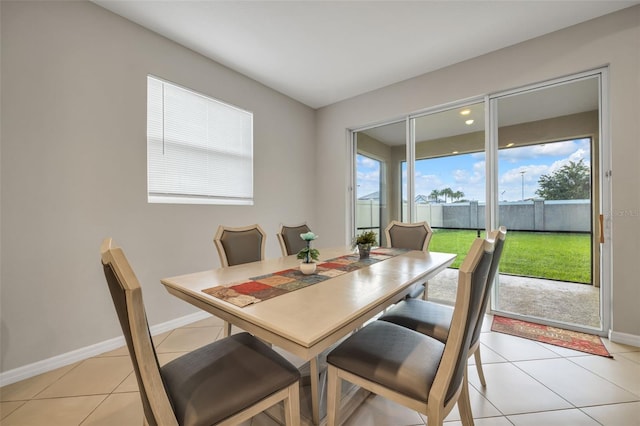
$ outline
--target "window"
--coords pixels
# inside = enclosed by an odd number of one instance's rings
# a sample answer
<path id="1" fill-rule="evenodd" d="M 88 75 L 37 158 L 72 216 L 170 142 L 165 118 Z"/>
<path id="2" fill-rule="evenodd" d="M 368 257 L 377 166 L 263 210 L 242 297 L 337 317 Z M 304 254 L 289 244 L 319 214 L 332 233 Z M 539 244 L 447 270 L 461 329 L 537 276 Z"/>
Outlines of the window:
<path id="1" fill-rule="evenodd" d="M 222 204 L 253 205 L 253 117 L 252 113 L 148 75 L 147 123 L 148 203 L 159 203 Z"/>

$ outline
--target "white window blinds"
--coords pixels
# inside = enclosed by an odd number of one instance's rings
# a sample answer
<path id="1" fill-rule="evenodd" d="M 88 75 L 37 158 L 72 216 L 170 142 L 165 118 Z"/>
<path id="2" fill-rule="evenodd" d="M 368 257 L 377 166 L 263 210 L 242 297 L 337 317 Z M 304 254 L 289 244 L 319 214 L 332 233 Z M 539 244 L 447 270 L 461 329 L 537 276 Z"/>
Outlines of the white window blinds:
<path id="1" fill-rule="evenodd" d="M 251 113 L 189 90 L 149 76 L 148 80 L 147 127 L 148 201 L 162 203 L 228 204 L 253 205 L 253 117 Z"/>

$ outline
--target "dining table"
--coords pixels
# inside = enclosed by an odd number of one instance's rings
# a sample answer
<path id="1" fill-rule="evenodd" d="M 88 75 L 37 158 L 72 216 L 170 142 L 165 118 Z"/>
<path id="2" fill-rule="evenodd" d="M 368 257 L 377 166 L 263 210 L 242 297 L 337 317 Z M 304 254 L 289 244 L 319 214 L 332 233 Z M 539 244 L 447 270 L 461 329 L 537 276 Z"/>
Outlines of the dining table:
<path id="1" fill-rule="evenodd" d="M 321 253 L 316 273 L 305 277 L 299 271 L 300 261 L 295 255 L 273 258 L 234 266 L 218 268 L 161 279 L 169 293 L 247 332 L 308 362 L 310 383 L 312 423 L 317 425 L 321 422 L 320 400 L 324 377 L 321 373 L 320 356 L 334 345 L 410 293 L 414 286 L 423 284 L 451 265 L 456 254 L 411 250 L 384 251 L 386 249 L 371 249 L 372 260 L 361 261 L 351 247 L 320 248 Z M 277 292 L 257 292 L 252 296 L 243 296 L 239 299 L 220 297 L 226 290 L 253 288 L 249 283 L 274 286 Z M 344 410 L 354 410 L 363 398 L 358 399 L 354 390 L 352 401 L 343 401 Z M 282 277 L 295 279 L 304 285 L 292 286 L 282 282 Z M 279 286 L 288 290 L 279 291 Z"/>

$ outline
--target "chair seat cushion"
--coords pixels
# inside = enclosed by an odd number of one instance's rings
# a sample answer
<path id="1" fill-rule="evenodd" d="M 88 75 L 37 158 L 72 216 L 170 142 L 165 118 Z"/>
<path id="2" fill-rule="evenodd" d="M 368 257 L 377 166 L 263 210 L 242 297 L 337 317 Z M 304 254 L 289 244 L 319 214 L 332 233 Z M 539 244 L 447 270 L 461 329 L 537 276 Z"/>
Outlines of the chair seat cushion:
<path id="1" fill-rule="evenodd" d="M 259 340 L 247 333 L 240 333 L 215 342 L 198 349 L 172 361 L 161 368 L 161 373 L 178 421 L 179 425 L 212 425 L 258 402 L 267 396 L 296 382 L 300 376 L 299 371 L 285 359 Z"/>
<path id="2" fill-rule="evenodd" d="M 446 343 L 453 314 L 453 307 L 433 302 L 416 299 L 407 299 L 393 306 L 382 316 L 378 319 L 389 322 L 394 323 L 434 338 L 444 343 Z"/>
<path id="3" fill-rule="evenodd" d="M 379 384 L 400 393 L 418 400 L 427 401 L 430 389 L 443 353 L 445 345 L 440 341 L 395 324 L 382 321 L 374 321 L 349 337 L 331 352 L 326 359 L 329 364 Z"/>

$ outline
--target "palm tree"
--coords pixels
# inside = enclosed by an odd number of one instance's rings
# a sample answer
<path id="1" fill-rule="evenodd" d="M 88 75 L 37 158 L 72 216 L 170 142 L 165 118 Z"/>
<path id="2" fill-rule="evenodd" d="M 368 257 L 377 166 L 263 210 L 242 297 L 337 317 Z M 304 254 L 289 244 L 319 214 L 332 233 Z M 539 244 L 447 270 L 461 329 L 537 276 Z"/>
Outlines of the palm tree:
<path id="1" fill-rule="evenodd" d="M 451 199 L 452 198 L 454 193 L 452 189 L 449 187 L 442 189 L 440 192 L 441 195 L 444 195 L 445 199 L 445 204 L 447 201 L 447 197 L 448 195 Z"/>
<path id="2" fill-rule="evenodd" d="M 456 191 L 451 194 L 451 197 L 457 201 L 458 201 L 464 197 L 464 193 L 461 191 Z"/>
<path id="3" fill-rule="evenodd" d="M 435 200 L 436 204 L 438 202 L 438 198 L 440 194 L 440 191 L 436 189 L 433 189 L 429 196 L 430 199 Z"/>

